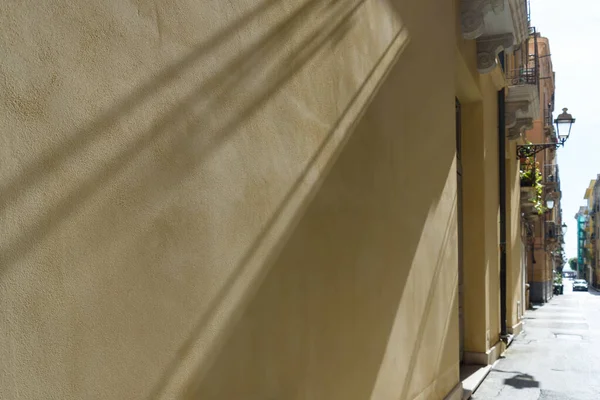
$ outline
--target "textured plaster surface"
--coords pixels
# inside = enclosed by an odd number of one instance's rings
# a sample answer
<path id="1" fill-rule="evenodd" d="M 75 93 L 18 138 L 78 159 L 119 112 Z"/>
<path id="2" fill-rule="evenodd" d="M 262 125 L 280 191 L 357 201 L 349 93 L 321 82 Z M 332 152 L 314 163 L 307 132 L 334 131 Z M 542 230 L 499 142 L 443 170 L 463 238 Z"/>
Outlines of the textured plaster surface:
<path id="1" fill-rule="evenodd" d="M 482 134 L 483 128 L 483 107 L 480 101 L 463 106 L 463 166 L 464 174 L 463 187 L 464 209 L 463 213 L 464 229 L 464 308 L 464 350 L 468 352 L 486 353 L 488 347 L 485 334 L 488 328 L 489 302 L 487 296 L 487 284 L 488 264 L 486 260 L 485 233 L 485 215 L 484 188 L 481 184 L 484 179 L 484 138 Z"/>
<path id="2" fill-rule="evenodd" d="M 485 191 L 484 203 L 485 207 L 485 215 L 484 219 L 485 229 L 485 240 L 487 275 L 487 286 L 485 294 L 487 298 L 488 308 L 487 326 L 488 332 L 486 336 L 488 349 L 499 341 L 500 323 L 500 266 L 499 237 L 500 233 L 499 224 L 500 217 L 499 210 L 499 174 L 498 169 L 499 165 L 498 156 L 498 109 L 497 92 L 490 76 L 481 77 L 484 95 L 483 101 L 484 111 L 484 129 L 483 133 L 485 146 L 483 152 L 485 174 L 483 184 Z"/>
<path id="3" fill-rule="evenodd" d="M 442 399 L 458 382 L 457 278 L 453 96 L 454 24 L 452 5 L 433 1 L 306 1 L 268 0 L 262 2 L 184 1 L 70 2 L 54 0 L 37 4 L 4 2 L 0 6 L 0 99 L 0 211 L 3 233 L 0 237 L 0 397 L 8 399 L 274 398 L 291 399 Z"/>
<path id="4" fill-rule="evenodd" d="M 497 107 L 497 91 L 489 75 L 482 75 L 478 81 L 479 94 L 482 101 L 468 102 L 462 106 L 463 155 L 464 237 L 464 351 L 485 354 L 499 339 L 499 234 L 498 154 Z"/>
<path id="5" fill-rule="evenodd" d="M 516 158 L 510 156 L 516 154 L 516 143 L 510 140 L 507 147 L 508 153 L 506 157 L 507 183 L 507 267 L 507 326 L 515 326 L 521 319 L 525 308 L 525 299 L 523 299 L 523 269 L 526 268 L 522 260 L 522 239 L 521 222 L 519 162 Z"/>

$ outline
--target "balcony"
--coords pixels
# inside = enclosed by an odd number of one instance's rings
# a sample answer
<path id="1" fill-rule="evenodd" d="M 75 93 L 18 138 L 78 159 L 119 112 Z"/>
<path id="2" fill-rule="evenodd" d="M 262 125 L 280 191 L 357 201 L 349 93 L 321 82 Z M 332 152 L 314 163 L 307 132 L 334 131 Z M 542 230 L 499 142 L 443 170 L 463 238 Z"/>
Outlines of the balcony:
<path id="1" fill-rule="evenodd" d="M 515 45 L 521 44 L 528 37 L 528 15 L 527 0 L 461 0 L 461 25 L 464 39 L 477 40 L 478 69 L 480 73 L 488 73 L 494 70 L 498 65 L 497 56 L 501 51 L 510 49 Z"/>
<path id="2" fill-rule="evenodd" d="M 505 71 L 505 75 L 507 90 L 505 116 L 508 138 L 513 140 L 521 138 L 525 130 L 533 128 L 533 121 L 540 119 L 539 80 L 539 63 L 537 45 L 537 35 L 535 28 L 531 28 L 529 39 L 527 45 L 523 46 L 521 51 L 526 51 L 527 59 L 522 61 L 522 64 L 515 69 Z M 531 50 L 530 44 L 533 44 L 533 54 L 528 54 Z"/>
<path id="3" fill-rule="evenodd" d="M 521 186 L 520 190 L 521 194 L 520 198 L 521 200 L 521 206 L 525 208 L 534 207 L 534 203 L 536 195 L 536 192 L 534 187 Z"/>
<path id="4" fill-rule="evenodd" d="M 535 204 L 537 195 L 535 187 L 531 186 L 523 186 L 523 184 L 520 188 L 520 204 L 521 212 L 525 218 L 531 220 L 536 219 L 540 216 L 536 209 Z"/>
<path id="5" fill-rule="evenodd" d="M 557 144 L 558 144 L 558 139 L 556 135 L 554 134 L 549 136 L 548 143 Z M 554 156 L 556 153 L 557 147 L 550 147 L 549 149 L 551 157 L 555 157 Z"/>
<path id="6" fill-rule="evenodd" d="M 528 163 L 524 164 L 521 164 L 520 171 L 520 202 L 522 210 L 525 214 L 535 211 L 535 203 L 538 195 L 536 185 L 536 181 L 540 178 L 541 171 L 534 165 Z"/>
<path id="7" fill-rule="evenodd" d="M 546 235 L 545 237 L 548 242 L 552 243 L 556 243 L 558 238 L 557 227 L 555 223 L 553 222 L 546 222 Z"/>
<path id="8" fill-rule="evenodd" d="M 554 125 L 553 118 L 553 114 L 551 109 L 545 109 L 543 113 L 543 128 L 546 135 L 551 141 L 556 142 L 556 131 Z"/>
<path id="9" fill-rule="evenodd" d="M 554 191 L 560 190 L 560 184 L 559 167 L 556 164 L 544 165 L 544 183 L 547 189 Z"/>
<path id="10" fill-rule="evenodd" d="M 545 109 L 544 112 L 543 119 L 543 123 L 544 129 L 554 131 L 553 119 L 553 115 L 551 110 L 549 109 Z"/>
<path id="11" fill-rule="evenodd" d="M 522 68 L 506 72 L 506 78 L 508 86 L 536 85 L 537 85 L 538 79 L 537 68 Z"/>
<path id="12" fill-rule="evenodd" d="M 505 72 L 505 85 L 508 89 L 506 99 L 506 125 L 508 138 L 514 140 L 521 138 L 525 130 L 533 128 L 533 121 L 539 119 L 540 110 L 538 85 L 539 75 L 537 48 L 537 35 L 535 29 L 529 27 L 528 10 L 528 0 L 461 0 L 461 25 L 464 39 L 477 39 L 477 68 L 480 74 L 498 72 L 498 55 L 503 51 L 512 51 L 514 47 L 519 47 L 527 40 L 533 40 L 535 44 L 535 54 L 529 55 L 520 69 Z M 529 41 L 525 46 L 529 52 Z"/>
<path id="13" fill-rule="evenodd" d="M 539 92 L 538 83 L 539 75 L 537 66 L 525 68 L 523 67 L 515 70 L 507 71 L 505 75 L 508 88 L 506 102 L 506 120 L 507 128 L 517 128 L 515 133 L 509 135 L 512 139 L 519 135 L 523 130 L 532 128 L 533 120 L 539 119 Z"/>

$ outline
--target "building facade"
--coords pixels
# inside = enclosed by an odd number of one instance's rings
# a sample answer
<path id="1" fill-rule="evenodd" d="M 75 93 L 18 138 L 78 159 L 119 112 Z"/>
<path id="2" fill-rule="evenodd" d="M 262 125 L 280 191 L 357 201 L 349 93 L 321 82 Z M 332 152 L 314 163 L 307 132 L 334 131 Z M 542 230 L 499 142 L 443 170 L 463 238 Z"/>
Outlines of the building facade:
<path id="1" fill-rule="evenodd" d="M 535 70 L 538 77 L 536 82 L 539 100 L 537 113 L 522 141 L 523 146 L 519 154 L 520 164 L 523 221 L 527 234 L 527 273 L 530 292 L 529 301 L 536 303 L 545 303 L 552 297 L 554 274 L 564 263 L 563 248 L 564 241 L 561 228 L 562 224 L 561 193 L 559 167 L 555 148 L 551 146 L 536 153 L 528 152 L 527 144 L 536 144 L 549 145 L 557 143 L 558 139 L 553 123 L 554 118 L 555 76 L 552 65 L 549 41 L 534 29 L 527 44 L 527 55 L 521 54 L 521 58 L 528 60 L 529 70 Z"/>
<path id="2" fill-rule="evenodd" d="M 589 263 L 588 255 L 586 250 L 587 244 L 587 230 L 589 216 L 588 211 L 586 206 L 581 206 L 575 217 L 577 225 L 577 279 L 587 279 L 587 271 Z"/>
<path id="3" fill-rule="evenodd" d="M 598 239 L 600 235 L 600 188 L 600 174 L 594 181 L 594 184 L 591 195 L 591 206 L 590 211 L 591 217 L 590 238 L 589 238 L 591 254 L 590 267 L 591 265 L 590 278 L 589 283 L 597 289 L 600 289 L 600 246 L 598 246 Z"/>
<path id="4" fill-rule="evenodd" d="M 586 200 L 586 205 L 582 207 L 575 217 L 578 221 L 580 226 L 578 233 L 578 276 L 582 279 L 586 279 L 593 287 L 598 288 L 600 284 L 600 273 L 598 263 L 599 250 L 597 244 L 597 240 L 600 230 L 598 222 L 598 214 L 600 210 L 600 175 L 595 179 L 591 180 L 589 185 L 584 194 L 584 200 Z"/>
<path id="5" fill-rule="evenodd" d="M 358 1 L 172 2 L 76 2 L 77 8 L 52 0 L 42 7 L 25 9 L 10 2 L 0 6 L 3 29 L 11 33 L 0 37 L 3 140 L 0 174 L 0 207 L 5 232 L 0 239 L 2 320 L 11 322 L 0 327 L 0 398 L 123 399 L 230 399 L 253 398 L 304 399 L 461 399 L 461 365 L 493 363 L 522 325 L 527 277 L 527 246 L 517 145 L 525 145 L 524 132 L 541 118 L 538 59 L 530 50 L 536 32 L 530 27 L 526 0 L 489 1 Z M 530 274 L 543 284 L 548 279 L 545 271 Z"/>

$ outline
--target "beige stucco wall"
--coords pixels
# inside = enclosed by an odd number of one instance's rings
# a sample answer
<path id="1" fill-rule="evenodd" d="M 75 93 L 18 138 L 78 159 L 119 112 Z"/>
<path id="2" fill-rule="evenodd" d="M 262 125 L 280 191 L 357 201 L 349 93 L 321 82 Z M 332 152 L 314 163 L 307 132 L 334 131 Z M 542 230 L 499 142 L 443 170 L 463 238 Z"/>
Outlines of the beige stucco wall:
<path id="1" fill-rule="evenodd" d="M 517 141 L 507 141 L 506 165 L 507 187 L 507 213 L 506 217 L 507 239 L 507 325 L 509 329 L 517 328 L 526 306 L 523 291 L 523 269 L 527 267 L 523 262 L 522 248 L 523 244 L 521 226 L 520 191 L 520 185 L 519 162 L 516 156 Z"/>
<path id="2" fill-rule="evenodd" d="M 484 212 L 485 214 L 483 181 L 485 174 L 483 166 L 483 157 L 484 137 L 481 133 L 483 129 L 483 111 L 481 102 L 476 102 L 463 105 L 463 197 L 464 201 L 463 218 L 464 240 L 464 301 L 465 351 L 474 352 L 485 352 L 488 348 L 485 333 L 488 329 L 488 312 L 489 306 L 487 297 L 488 287 L 487 275 L 488 271 L 484 239 L 485 235 Z"/>
<path id="3" fill-rule="evenodd" d="M 465 244 L 464 255 L 465 351 L 485 355 L 499 340 L 500 302 L 499 295 L 499 238 L 498 143 L 497 90 L 490 75 L 479 75 L 477 79 L 478 96 L 472 101 L 463 105 L 463 140 L 464 240 Z M 463 59 L 466 64 L 476 62 L 465 55 Z"/>
<path id="4" fill-rule="evenodd" d="M 1 99 L 0 210 L 4 234 L 0 238 L 0 318 L 0 397 L 9 399 L 54 398 L 68 399 L 207 398 L 363 399 L 368 398 L 439 399 L 458 383 L 456 216 L 456 176 L 454 158 L 454 43 L 455 19 L 451 4 L 432 1 L 277 1 L 228 3 L 220 1 L 51 2 L 32 6 L 7 2 L 0 5 L 0 21 L 5 33 L 0 39 Z M 399 60 L 363 117 L 361 112 L 398 55 Z"/>
<path id="5" fill-rule="evenodd" d="M 484 196 L 485 212 L 484 216 L 485 230 L 485 243 L 488 287 L 487 296 L 487 301 L 489 309 L 488 320 L 488 346 L 493 346 L 499 341 L 500 325 L 500 282 L 499 225 L 499 174 L 498 169 L 499 165 L 498 156 L 498 110 L 497 91 L 490 75 L 481 76 L 484 111 L 484 138 L 485 142 L 484 153 Z"/>

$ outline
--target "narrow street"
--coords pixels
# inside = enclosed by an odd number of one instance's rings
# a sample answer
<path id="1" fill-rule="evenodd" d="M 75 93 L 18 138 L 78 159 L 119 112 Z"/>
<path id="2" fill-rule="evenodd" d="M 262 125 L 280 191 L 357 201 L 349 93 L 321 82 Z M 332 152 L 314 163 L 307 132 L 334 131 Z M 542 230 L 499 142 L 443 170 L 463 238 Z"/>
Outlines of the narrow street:
<path id="1" fill-rule="evenodd" d="M 471 398 L 478 400 L 499 399 L 513 400 L 526 399 L 600 399 L 600 294 L 592 289 L 588 292 L 572 292 L 572 281 L 565 280 L 565 295 L 555 296 L 548 304 L 526 313 L 524 330 L 513 342 L 502 359 L 497 362 L 493 369 Z"/>

